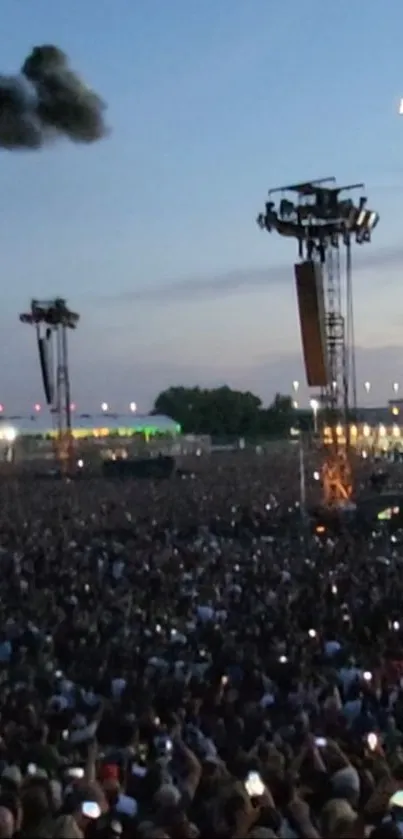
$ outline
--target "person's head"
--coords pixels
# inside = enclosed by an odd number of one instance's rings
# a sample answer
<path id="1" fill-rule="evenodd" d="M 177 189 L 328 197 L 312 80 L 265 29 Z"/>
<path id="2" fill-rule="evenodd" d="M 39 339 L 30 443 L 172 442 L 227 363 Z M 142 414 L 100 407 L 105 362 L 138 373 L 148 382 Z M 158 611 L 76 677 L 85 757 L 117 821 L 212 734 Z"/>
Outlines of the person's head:
<path id="1" fill-rule="evenodd" d="M 0 839 L 11 839 L 14 834 L 16 825 L 12 814 L 9 810 L 2 806 L 0 806 Z"/>
<path id="2" fill-rule="evenodd" d="M 342 799 L 331 799 L 325 806 L 322 811 L 321 819 L 323 834 L 328 836 L 335 837 L 344 832 L 347 827 L 353 825 L 357 816 L 355 812 L 347 801 Z"/>
<path id="3" fill-rule="evenodd" d="M 174 785 L 166 783 L 161 785 L 154 797 L 154 804 L 161 810 L 167 810 L 171 808 L 175 808 L 178 803 L 180 798 L 180 794 L 178 790 Z"/>
<path id="4" fill-rule="evenodd" d="M 332 790 L 334 798 L 344 799 L 349 802 L 350 805 L 354 807 L 358 802 L 360 794 L 360 779 L 357 771 L 353 766 L 348 766 L 335 772 L 331 779 Z"/>
<path id="5" fill-rule="evenodd" d="M 119 766 L 115 764 L 107 764 L 102 767 L 100 774 L 100 780 L 103 791 L 110 807 L 113 807 L 117 802 L 120 792 Z"/>
<path id="6" fill-rule="evenodd" d="M 17 765 L 10 765 L 5 767 L 1 775 L 1 785 L 2 789 L 12 792 L 17 792 L 22 782 L 22 775 L 21 771 Z"/>
<path id="7" fill-rule="evenodd" d="M 10 812 L 13 818 L 15 828 L 15 832 L 21 830 L 22 820 L 22 808 L 21 801 L 17 792 L 2 790 L 0 794 L 0 807 Z"/>
<path id="8" fill-rule="evenodd" d="M 23 830 L 31 830 L 39 826 L 41 822 L 51 814 L 52 810 L 49 792 L 45 785 L 32 783 L 22 791 L 23 824 L 22 824 Z"/>
<path id="9" fill-rule="evenodd" d="M 54 834 L 54 839 L 84 839 L 84 833 L 80 828 L 72 815 L 65 815 L 58 818 L 55 825 Z"/>

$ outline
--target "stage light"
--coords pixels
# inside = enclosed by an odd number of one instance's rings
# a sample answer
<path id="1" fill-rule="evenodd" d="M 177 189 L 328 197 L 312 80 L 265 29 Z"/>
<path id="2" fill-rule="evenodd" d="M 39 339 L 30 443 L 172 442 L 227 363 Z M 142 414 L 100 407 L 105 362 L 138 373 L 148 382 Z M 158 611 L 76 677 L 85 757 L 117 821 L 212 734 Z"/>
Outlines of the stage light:
<path id="1" fill-rule="evenodd" d="M 279 207 L 279 215 L 281 219 L 287 220 L 294 219 L 297 213 L 297 209 L 294 203 L 287 199 L 281 199 Z M 274 205 L 270 205 L 271 212 L 273 209 Z"/>
<path id="2" fill-rule="evenodd" d="M 358 244 L 369 242 L 371 233 L 375 227 L 379 220 L 379 214 L 372 210 L 366 208 L 367 199 L 366 197 L 362 197 L 356 210 L 356 216 L 350 227 L 356 234 L 356 240 Z"/>
<path id="3" fill-rule="evenodd" d="M 379 220 L 379 214 L 375 211 L 369 211 L 367 220 L 366 221 L 367 224 L 369 229 L 371 230 L 375 227 Z"/>
<path id="4" fill-rule="evenodd" d="M 372 231 L 376 225 L 379 219 L 379 215 L 375 211 L 369 210 L 360 211 L 356 220 L 355 226 L 358 231 L 363 230 Z"/>

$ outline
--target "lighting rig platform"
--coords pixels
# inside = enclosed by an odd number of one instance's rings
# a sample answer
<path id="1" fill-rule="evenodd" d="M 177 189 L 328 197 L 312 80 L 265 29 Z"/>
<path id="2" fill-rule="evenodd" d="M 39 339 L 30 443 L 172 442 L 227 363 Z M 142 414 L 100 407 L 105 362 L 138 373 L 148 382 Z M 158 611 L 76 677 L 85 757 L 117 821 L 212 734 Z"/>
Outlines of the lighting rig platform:
<path id="1" fill-rule="evenodd" d="M 356 381 L 351 250 L 354 241 L 358 246 L 370 243 L 372 232 L 379 219 L 378 214 L 367 207 L 367 199 L 364 194 L 364 184 L 360 183 L 338 186 L 334 177 L 298 183 L 269 190 L 264 212 L 258 215 L 257 222 L 260 228 L 296 240 L 299 261 L 295 266 L 301 332 L 308 386 L 320 389 L 321 417 L 331 430 L 331 444 L 326 447 L 322 467 L 322 484 L 325 506 L 334 507 L 347 504 L 353 495 L 353 475 L 350 447 L 349 423 L 356 408 Z M 357 203 L 353 200 L 352 193 L 360 193 Z M 337 427 L 342 424 L 343 436 L 337 434 Z M 276 205 L 276 196 L 280 197 Z"/>
<path id="2" fill-rule="evenodd" d="M 71 402 L 68 351 L 68 331 L 76 329 L 79 321 L 79 314 L 70 310 L 65 300 L 61 298 L 43 301 L 32 299 L 29 313 L 20 314 L 19 318 L 21 322 L 35 327 L 38 352 L 45 398 L 57 428 L 56 447 L 56 455 L 62 474 L 68 474 L 75 470 L 74 452 L 71 421 Z"/>

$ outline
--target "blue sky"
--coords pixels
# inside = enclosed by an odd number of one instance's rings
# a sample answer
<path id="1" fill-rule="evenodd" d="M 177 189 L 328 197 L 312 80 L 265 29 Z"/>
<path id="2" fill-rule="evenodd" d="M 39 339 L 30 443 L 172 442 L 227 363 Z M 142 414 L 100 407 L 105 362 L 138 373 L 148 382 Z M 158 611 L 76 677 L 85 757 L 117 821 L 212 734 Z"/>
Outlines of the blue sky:
<path id="1" fill-rule="evenodd" d="M 64 144 L 36 153 L 1 153 L 2 200 L 0 206 L 2 297 L 0 319 L 3 353 L 0 399 L 6 407 L 21 410 L 42 397 L 33 333 L 18 324 L 18 312 L 27 307 L 31 296 L 64 295 L 81 314 L 80 329 L 71 341 L 73 398 L 82 409 L 95 409 L 104 398 L 121 411 L 134 399 L 144 411 L 161 388 L 174 383 L 228 384 L 257 390 L 266 401 L 275 390 L 289 391 L 292 379 L 304 380 L 292 272 L 293 244 L 262 233 L 254 223 L 270 186 L 334 174 L 340 182 L 365 181 L 370 202 L 382 215 L 371 246 L 356 253 L 355 297 L 359 379 L 372 381 L 371 401 L 382 402 L 390 396 L 393 380 L 403 381 L 403 242 L 403 120 L 396 111 L 403 88 L 402 31 L 403 7 L 401 3 L 307 0 L 91 0 L 2 0 L 1 57 L 4 73 L 15 72 L 33 45 L 52 41 L 68 53 L 75 68 L 107 100 L 111 137 L 94 147 L 80 148 Z"/>

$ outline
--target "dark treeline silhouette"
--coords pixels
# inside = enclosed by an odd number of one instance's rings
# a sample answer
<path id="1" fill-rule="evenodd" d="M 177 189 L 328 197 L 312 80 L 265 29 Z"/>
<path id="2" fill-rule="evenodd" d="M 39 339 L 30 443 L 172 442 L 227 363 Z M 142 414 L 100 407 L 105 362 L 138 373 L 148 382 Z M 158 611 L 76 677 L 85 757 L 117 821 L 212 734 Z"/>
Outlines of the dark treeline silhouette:
<path id="1" fill-rule="evenodd" d="M 192 387 L 173 386 L 161 392 L 155 400 L 153 412 L 170 416 L 180 424 L 184 433 L 206 434 L 216 438 L 241 437 L 248 439 L 275 437 L 289 437 L 291 426 L 296 426 L 300 429 L 306 431 L 312 430 L 312 414 L 310 410 L 303 411 L 294 409 L 292 397 L 278 393 L 269 407 L 264 407 L 260 398 L 251 392 L 234 390 L 227 386 L 211 389 Z"/>

